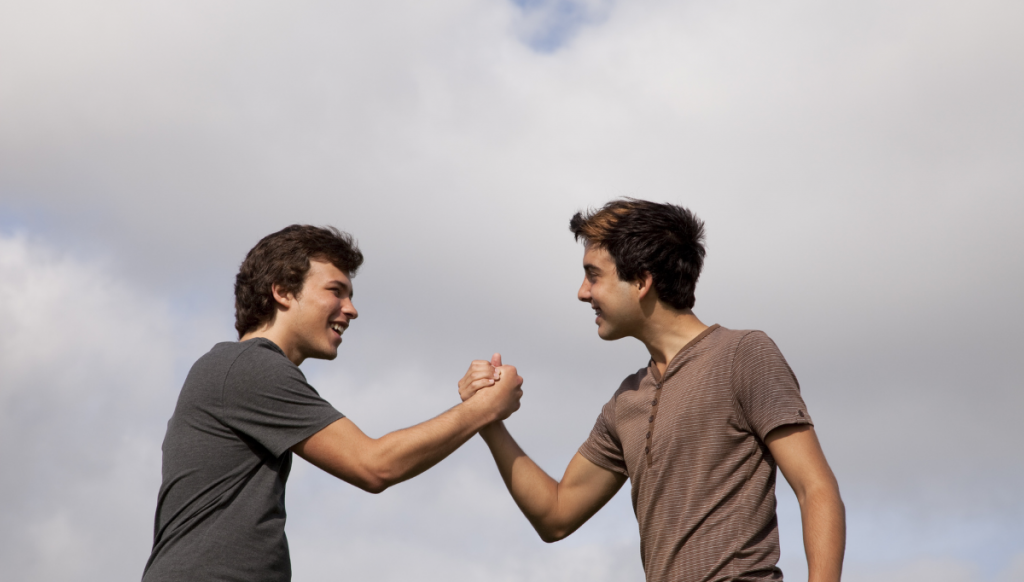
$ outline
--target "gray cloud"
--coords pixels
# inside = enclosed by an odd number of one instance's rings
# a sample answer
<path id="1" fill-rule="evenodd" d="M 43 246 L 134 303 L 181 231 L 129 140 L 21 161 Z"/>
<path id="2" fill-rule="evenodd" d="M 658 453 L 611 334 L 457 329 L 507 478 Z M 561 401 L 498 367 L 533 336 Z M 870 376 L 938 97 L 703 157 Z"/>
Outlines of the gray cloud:
<path id="1" fill-rule="evenodd" d="M 523 12 L 510 2 L 451 2 L 356 5 L 41 3 L 0 7 L 0 228 L 33 233 L 32 242 L 5 240 L 4 321 L 20 321 L 3 340 L 11 351 L 0 360 L 2 431 L 24 447 L 4 454 L 28 476 L 0 478 L 8 498 L 24 499 L 24 510 L 0 523 L 25 579 L 68 579 L 43 552 L 79 552 L 83 581 L 114 561 L 134 573 L 148 537 L 159 439 L 184 368 L 214 341 L 231 337 L 231 280 L 242 255 L 260 236 L 292 222 L 332 223 L 357 235 L 368 258 L 354 285 L 360 313 L 337 362 L 304 365 L 317 387 L 372 435 L 410 424 L 454 404 L 454 383 L 470 360 L 500 349 L 528 380 L 523 410 L 511 421 L 512 430 L 549 471 L 559 474 L 620 378 L 645 363 L 642 345 L 597 340 L 587 308 L 575 300 L 581 252 L 565 228 L 572 212 L 623 194 L 687 204 L 708 221 L 709 259 L 698 293 L 697 315 L 730 327 L 764 329 L 777 341 L 796 371 L 847 500 L 851 526 L 848 572 L 868 580 L 944 567 L 951 580 L 1013 579 L 1024 519 L 1020 371 L 1024 249 L 1021 231 L 1024 139 L 1021 8 L 1011 2 L 876 2 L 838 8 L 789 1 L 765 6 L 647 1 L 620 3 L 549 54 L 525 44 Z M 392 561 L 385 579 L 405 577 L 416 562 L 461 578 L 529 579 L 542 568 L 570 580 L 591 566 L 618 581 L 638 574 L 635 526 L 624 498 L 566 543 L 542 546 L 505 496 L 479 442 L 418 480 L 371 499 L 309 471 L 296 470 L 289 499 L 296 571 L 317 578 L 341 558 L 367 565 L 387 552 L 418 557 Z M 783 497 L 784 569 L 801 571 L 795 506 Z M 110 520 L 122 536 L 103 541 L 84 535 L 122 497 L 132 509 Z M 74 330 L 93 329 L 103 341 L 73 342 Z M 504 554 L 506 545 L 529 557 L 519 564 Z"/>
<path id="2" fill-rule="evenodd" d="M 0 461 L 7 468 L 0 477 L 0 492 L 12 501 L 0 522 L 1 554 L 8 576 L 21 580 L 132 578 L 141 568 L 152 531 L 141 517 L 152 513 L 152 491 L 159 486 L 159 441 L 163 427 L 150 424 L 173 404 L 175 337 L 165 306 L 158 300 L 138 295 L 124 283 L 103 275 L 100 267 L 75 263 L 36 247 L 24 239 L 1 238 L 0 247 L 0 318 L 6 332 L 0 340 L 0 438 L 7 444 L 0 453 Z"/>

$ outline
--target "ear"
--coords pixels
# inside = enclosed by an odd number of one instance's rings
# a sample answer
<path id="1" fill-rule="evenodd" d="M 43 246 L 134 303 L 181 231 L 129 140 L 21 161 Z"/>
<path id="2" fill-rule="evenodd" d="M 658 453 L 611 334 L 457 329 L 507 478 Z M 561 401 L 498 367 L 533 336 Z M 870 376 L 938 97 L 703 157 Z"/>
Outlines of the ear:
<path id="1" fill-rule="evenodd" d="M 633 285 L 638 286 L 638 299 L 644 299 L 648 294 L 653 293 L 653 278 L 650 272 L 644 271 Z"/>
<path id="2" fill-rule="evenodd" d="M 295 299 L 294 295 L 290 293 L 285 293 L 282 287 L 277 284 L 272 284 L 272 293 L 275 301 L 277 302 L 278 306 L 286 310 L 290 308 Z"/>

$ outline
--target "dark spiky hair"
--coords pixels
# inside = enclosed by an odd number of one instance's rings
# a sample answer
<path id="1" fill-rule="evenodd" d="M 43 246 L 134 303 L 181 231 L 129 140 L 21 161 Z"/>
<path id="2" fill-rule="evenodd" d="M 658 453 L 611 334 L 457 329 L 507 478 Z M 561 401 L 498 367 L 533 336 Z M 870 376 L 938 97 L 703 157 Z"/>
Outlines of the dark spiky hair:
<path id="1" fill-rule="evenodd" d="M 606 249 L 614 260 L 619 278 L 624 281 L 637 281 L 647 272 L 652 275 L 654 289 L 661 300 L 679 310 L 691 309 L 695 303 L 695 288 L 701 272 L 705 255 L 704 240 L 704 223 L 685 207 L 626 198 L 610 202 L 598 210 L 575 213 L 570 222 L 570 229 L 577 239 Z"/>

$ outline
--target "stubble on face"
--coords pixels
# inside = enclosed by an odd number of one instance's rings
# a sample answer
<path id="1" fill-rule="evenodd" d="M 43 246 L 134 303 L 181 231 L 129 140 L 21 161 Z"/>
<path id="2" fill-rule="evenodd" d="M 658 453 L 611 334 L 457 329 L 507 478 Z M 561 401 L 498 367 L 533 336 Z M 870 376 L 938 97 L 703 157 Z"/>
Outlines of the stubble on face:
<path id="1" fill-rule="evenodd" d="M 596 313 L 595 322 L 598 326 L 598 336 L 605 340 L 610 341 L 631 335 L 634 321 L 641 313 L 636 290 L 634 285 L 619 278 L 613 257 L 605 248 L 591 244 L 587 244 L 583 260 L 585 277 L 578 294 L 579 299 L 590 304 Z"/>

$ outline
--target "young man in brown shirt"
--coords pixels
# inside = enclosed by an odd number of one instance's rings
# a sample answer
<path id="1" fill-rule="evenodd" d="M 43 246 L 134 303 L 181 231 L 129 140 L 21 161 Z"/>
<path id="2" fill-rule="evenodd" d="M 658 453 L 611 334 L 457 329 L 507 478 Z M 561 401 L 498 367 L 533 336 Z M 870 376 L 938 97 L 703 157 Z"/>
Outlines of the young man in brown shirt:
<path id="1" fill-rule="evenodd" d="M 825 459 L 795 378 L 775 344 L 763 332 L 734 330 L 704 324 L 692 313 L 695 286 L 704 261 L 703 223 L 683 207 L 635 200 L 617 200 L 588 215 L 577 213 L 569 223 L 573 234 L 587 244 L 583 262 L 585 277 L 577 297 L 594 307 L 599 337 L 609 341 L 631 336 L 643 342 L 652 356 L 648 366 L 625 379 L 601 412 L 590 436 L 569 464 L 561 481 L 553 480 L 522 451 L 500 421 L 480 431 L 513 498 L 544 541 L 553 542 L 570 535 L 601 508 L 629 478 L 641 536 L 641 554 L 648 582 L 672 582 L 782 580 L 775 501 L 776 464 L 796 493 L 800 506 L 810 582 L 839 581 L 845 544 L 845 514 L 835 477 Z M 496 353 L 491 362 L 475 361 L 459 386 L 464 400 L 488 383 L 501 359 Z"/>

